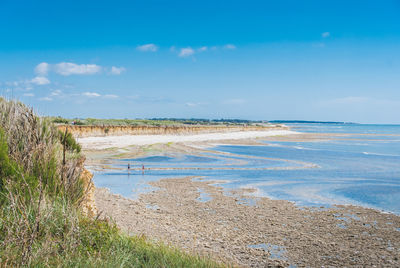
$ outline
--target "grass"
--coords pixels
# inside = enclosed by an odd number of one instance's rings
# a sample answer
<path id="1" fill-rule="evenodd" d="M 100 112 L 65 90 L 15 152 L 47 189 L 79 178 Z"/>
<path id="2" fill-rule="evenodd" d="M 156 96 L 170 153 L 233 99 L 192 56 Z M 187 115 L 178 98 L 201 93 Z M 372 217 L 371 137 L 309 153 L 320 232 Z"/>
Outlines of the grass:
<path id="1" fill-rule="evenodd" d="M 188 254 L 180 250 L 161 243 L 150 242 L 146 237 L 128 236 L 123 233 L 111 222 L 86 216 L 81 209 L 87 191 L 81 178 L 84 159 L 79 146 L 68 133 L 60 133 L 49 119 L 37 117 L 32 110 L 21 103 L 0 99 L 0 266 L 23 267 L 221 267 L 222 265 L 206 258 Z"/>
<path id="2" fill-rule="evenodd" d="M 97 119 L 93 118 L 79 119 L 68 119 L 60 117 L 48 117 L 52 122 L 58 124 L 72 124 L 73 121 L 75 125 L 105 126 L 171 126 L 194 125 L 255 125 L 265 123 L 262 121 L 257 121 L 234 119 L 221 119 L 217 120 L 199 119 L 180 119 L 172 118 L 150 119 Z"/>

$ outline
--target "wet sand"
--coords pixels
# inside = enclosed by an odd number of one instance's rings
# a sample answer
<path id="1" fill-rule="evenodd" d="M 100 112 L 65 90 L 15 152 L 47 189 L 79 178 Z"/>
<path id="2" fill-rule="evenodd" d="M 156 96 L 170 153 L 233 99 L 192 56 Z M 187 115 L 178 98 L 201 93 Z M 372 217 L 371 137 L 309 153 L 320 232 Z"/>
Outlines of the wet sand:
<path id="1" fill-rule="evenodd" d="M 400 216 L 358 206 L 338 206 L 331 208 L 300 208 L 285 200 L 273 200 L 266 198 L 253 198 L 248 195 L 255 189 L 243 189 L 232 191 L 227 195 L 222 188 L 214 186 L 211 181 L 202 181 L 201 178 L 187 177 L 186 178 L 166 179 L 149 183 L 158 190 L 140 195 L 139 200 L 131 200 L 118 195 L 111 194 L 107 189 L 95 189 L 96 206 L 103 216 L 110 217 L 127 233 L 139 235 L 144 234 L 151 239 L 163 241 L 197 254 L 206 255 L 229 264 L 247 267 L 288 266 L 293 265 L 300 267 L 341 267 L 345 266 L 370 267 L 400 267 Z M 188 144 L 160 144 L 101 150 L 87 150 L 88 164 L 97 170 L 108 166 L 116 158 L 127 158 L 152 155 L 164 152 L 189 153 L 194 154 L 210 146 L 210 142 L 197 142 Z M 332 139 L 332 135 L 318 134 L 300 134 L 280 137 L 269 137 L 270 140 L 316 140 Z M 248 140 L 217 141 L 224 144 L 245 144 L 260 145 L 256 140 Z M 347 135 L 337 135 L 336 138 L 347 138 Z M 201 197 L 205 197 L 206 202 L 201 202 Z"/>

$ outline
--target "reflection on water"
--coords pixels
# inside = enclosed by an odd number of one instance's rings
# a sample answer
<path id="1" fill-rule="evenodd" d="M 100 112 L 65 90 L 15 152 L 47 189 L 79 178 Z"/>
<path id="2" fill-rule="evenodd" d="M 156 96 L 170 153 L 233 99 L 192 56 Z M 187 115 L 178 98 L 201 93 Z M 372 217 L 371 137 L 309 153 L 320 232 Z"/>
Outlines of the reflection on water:
<path id="1" fill-rule="evenodd" d="M 213 199 L 212 198 L 207 192 L 206 193 L 203 189 L 199 188 L 197 189 L 200 195 L 197 199 L 199 202 L 207 202 Z"/>
<path id="2" fill-rule="evenodd" d="M 331 140 L 315 142 L 276 142 L 270 143 L 265 146 L 218 146 L 211 149 L 215 152 L 198 155 L 163 155 L 117 161 L 114 166 L 123 170 L 95 174 L 94 183 L 100 187 L 108 187 L 115 193 L 134 198 L 140 193 L 155 190 L 146 183 L 168 177 L 200 176 L 210 180 L 227 180 L 222 186 L 228 190 L 234 188 L 256 188 L 254 195 L 293 201 L 300 205 L 313 206 L 328 206 L 334 204 L 353 204 L 366 206 L 393 212 L 400 214 L 400 126 L 354 125 L 345 125 L 307 124 L 303 126 L 294 126 L 310 132 L 333 132 L 369 134 L 342 137 L 338 140 Z M 125 169 L 128 162 L 134 167 L 141 167 L 142 164 L 150 168 L 172 168 L 160 170 L 147 170 L 143 176 L 139 170 L 133 170 L 129 176 Z M 320 168 L 299 168 L 303 165 L 298 161 L 317 164 Z M 175 169 L 181 167 L 188 168 L 183 170 Z M 288 167 L 297 167 L 297 169 L 288 169 Z M 206 169 L 195 169 L 200 166 Z M 273 168 L 268 170 L 262 168 Z"/>
<path id="3" fill-rule="evenodd" d="M 249 245 L 248 246 L 249 248 L 258 249 L 262 249 L 270 253 L 270 254 L 269 258 L 272 260 L 287 260 L 287 257 L 285 256 L 287 252 L 285 247 L 268 243 L 261 243 L 263 244 Z"/>

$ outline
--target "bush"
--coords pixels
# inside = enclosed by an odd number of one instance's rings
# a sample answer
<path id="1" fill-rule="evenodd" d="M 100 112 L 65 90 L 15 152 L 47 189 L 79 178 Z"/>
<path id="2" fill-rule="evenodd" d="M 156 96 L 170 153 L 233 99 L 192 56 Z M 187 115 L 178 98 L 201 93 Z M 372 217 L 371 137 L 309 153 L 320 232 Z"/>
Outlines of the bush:
<path id="1" fill-rule="evenodd" d="M 61 117 L 59 116 L 57 117 L 52 119 L 53 124 L 54 123 L 63 124 L 69 124 L 69 120 Z"/>
<path id="2" fill-rule="evenodd" d="M 0 98 L 0 260 L 0 266 L 59 267 L 198 267 L 214 267 L 219 265 L 207 259 L 189 255 L 160 243 L 152 243 L 143 237 L 130 237 L 124 234 L 113 224 L 105 220 L 94 219 L 83 215 L 80 205 L 86 193 L 80 178 L 83 168 L 83 158 L 80 154 L 80 147 L 69 132 L 63 133 L 57 130 L 50 120 L 37 117 L 32 110 L 18 102 L 6 101 Z"/>
<path id="3" fill-rule="evenodd" d="M 59 137 L 60 143 L 64 146 L 65 144 L 65 149 L 71 152 L 72 153 L 78 153 L 78 155 L 81 151 L 81 147 L 80 144 L 76 142 L 76 141 L 70 132 L 66 131 L 64 133 L 61 131 L 59 131 Z"/>

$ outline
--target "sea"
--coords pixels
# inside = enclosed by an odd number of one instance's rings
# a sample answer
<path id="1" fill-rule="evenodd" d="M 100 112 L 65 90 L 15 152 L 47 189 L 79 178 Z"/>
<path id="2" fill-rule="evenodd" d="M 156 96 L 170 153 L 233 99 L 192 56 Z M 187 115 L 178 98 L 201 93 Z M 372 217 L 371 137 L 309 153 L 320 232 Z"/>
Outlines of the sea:
<path id="1" fill-rule="evenodd" d="M 208 148 L 206 152 L 194 155 L 157 153 L 147 157 L 115 160 L 112 165 L 115 169 L 95 171 L 94 182 L 96 186 L 109 188 L 111 192 L 135 199 L 142 193 L 158 190 L 147 183 L 161 179 L 192 176 L 196 179 L 218 181 L 215 185 L 222 186 L 227 195 L 232 189 L 243 188 L 254 188 L 248 200 L 256 200 L 260 197 L 292 201 L 300 207 L 310 206 L 315 207 L 330 207 L 336 205 L 358 205 L 400 215 L 400 125 L 387 125 L 332 123 L 293 123 L 288 125 L 294 131 L 308 133 L 332 133 L 336 135 L 329 139 L 295 142 L 275 142 L 266 141 L 260 146 L 225 145 Z M 139 169 L 128 172 L 127 167 L 128 162 L 131 167 L 146 167 L 144 174 Z M 206 202 L 210 200 L 199 188 L 200 197 L 199 201 Z M 254 205 L 256 202 L 244 202 L 248 205 Z"/>

